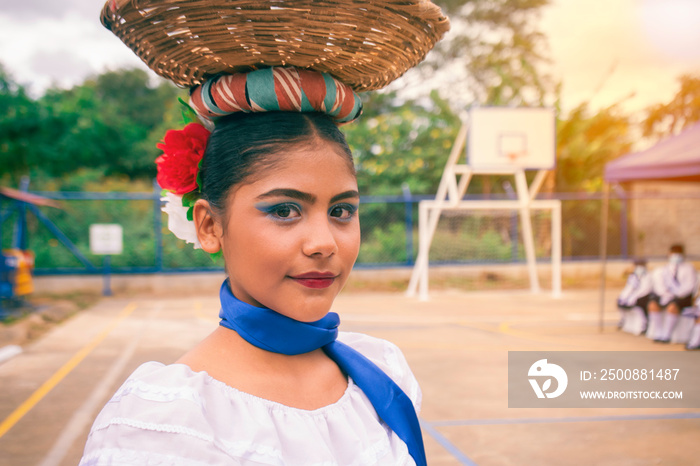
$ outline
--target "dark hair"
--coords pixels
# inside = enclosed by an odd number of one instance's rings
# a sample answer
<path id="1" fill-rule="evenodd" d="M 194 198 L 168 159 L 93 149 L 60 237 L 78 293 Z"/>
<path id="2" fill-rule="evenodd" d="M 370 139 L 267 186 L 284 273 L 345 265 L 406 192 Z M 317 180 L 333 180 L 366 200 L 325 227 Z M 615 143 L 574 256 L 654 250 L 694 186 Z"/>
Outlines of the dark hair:
<path id="1" fill-rule="evenodd" d="M 673 253 L 684 254 L 684 246 L 685 245 L 678 243 L 670 246 L 670 253 Z"/>
<path id="2" fill-rule="evenodd" d="M 336 143 L 342 154 L 347 158 L 350 169 L 354 172 L 352 155 L 344 136 L 330 116 L 321 113 L 267 112 L 259 113 L 237 113 L 221 118 L 209 138 L 200 168 L 200 184 L 202 196 L 217 211 L 224 212 L 228 195 L 232 187 L 247 180 L 252 175 L 273 166 L 283 159 L 282 152 L 286 149 L 307 145 L 311 148 L 319 140 Z"/>
<path id="3" fill-rule="evenodd" d="M 642 257 L 637 257 L 639 258 L 635 258 L 633 263 L 634 263 L 635 266 L 646 266 L 647 264 L 647 259 Z"/>

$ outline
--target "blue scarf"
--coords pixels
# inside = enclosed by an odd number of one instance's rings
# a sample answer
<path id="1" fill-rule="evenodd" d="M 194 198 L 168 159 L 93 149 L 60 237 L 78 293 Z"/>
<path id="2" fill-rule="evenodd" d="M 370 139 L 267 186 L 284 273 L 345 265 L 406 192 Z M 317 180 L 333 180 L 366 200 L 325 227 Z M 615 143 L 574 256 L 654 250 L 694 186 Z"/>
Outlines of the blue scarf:
<path id="1" fill-rule="evenodd" d="M 243 338 L 253 345 L 267 351 L 289 355 L 303 354 L 321 348 L 354 382 L 365 394 L 372 404 L 380 418 L 407 444 L 409 452 L 418 466 L 426 466 L 426 461 L 419 421 L 411 401 L 395 382 L 370 360 L 349 346 L 337 341 L 338 329 L 340 319 L 336 313 L 330 312 L 319 321 L 307 323 L 292 319 L 267 308 L 259 308 L 238 300 L 232 293 L 226 279 L 220 290 L 221 309 L 220 314 L 220 325 L 235 331 Z"/>

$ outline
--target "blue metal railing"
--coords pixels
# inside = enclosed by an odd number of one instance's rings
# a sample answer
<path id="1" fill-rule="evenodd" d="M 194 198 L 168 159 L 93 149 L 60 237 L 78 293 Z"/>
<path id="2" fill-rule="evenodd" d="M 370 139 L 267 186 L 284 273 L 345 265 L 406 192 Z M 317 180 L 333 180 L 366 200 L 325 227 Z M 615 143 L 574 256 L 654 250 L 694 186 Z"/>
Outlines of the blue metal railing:
<path id="1" fill-rule="evenodd" d="M 111 272 L 116 274 L 135 273 L 174 273 L 212 271 L 221 270 L 221 267 L 184 267 L 172 268 L 164 267 L 161 202 L 160 188 L 155 184 L 152 192 L 131 193 L 127 192 L 31 192 L 49 199 L 63 201 L 84 200 L 107 201 L 105 200 L 152 201 L 153 235 L 155 245 L 154 263 L 150 266 L 131 266 L 113 267 Z M 101 264 L 93 264 L 52 221 L 35 206 L 19 203 L 9 208 L 0 208 L 0 232 L 4 222 L 15 212 L 20 216 L 15 227 L 13 243 L 26 241 L 26 212 L 31 213 L 80 261 L 83 267 L 64 267 L 36 268 L 35 273 L 39 275 L 84 274 L 102 274 L 103 270 Z M 405 186 L 399 196 L 361 196 L 361 204 L 403 204 L 406 250 L 406 261 L 400 262 L 364 263 L 357 266 L 366 268 L 394 266 L 412 266 L 414 262 L 414 246 L 413 242 L 415 206 L 422 200 L 434 199 L 434 195 L 414 195 Z M 612 193 L 611 200 L 620 201 L 620 216 L 619 225 L 620 253 L 609 256 L 613 259 L 628 259 L 628 200 L 633 199 L 700 199 L 700 193 L 674 193 L 632 194 L 620 190 Z M 444 264 L 465 263 L 503 263 L 524 262 L 519 256 L 518 245 L 518 222 L 516 213 L 511 219 L 509 231 L 512 247 L 510 259 L 479 261 L 445 261 Z M 555 199 L 563 201 L 599 201 L 603 199 L 603 193 L 546 193 L 540 195 L 537 199 Z M 488 195 L 488 199 L 512 199 L 512 193 Z M 597 259 L 595 255 L 587 256 L 565 257 L 564 260 L 586 260 Z M 484 195 L 467 195 L 464 199 L 473 200 L 486 199 Z"/>

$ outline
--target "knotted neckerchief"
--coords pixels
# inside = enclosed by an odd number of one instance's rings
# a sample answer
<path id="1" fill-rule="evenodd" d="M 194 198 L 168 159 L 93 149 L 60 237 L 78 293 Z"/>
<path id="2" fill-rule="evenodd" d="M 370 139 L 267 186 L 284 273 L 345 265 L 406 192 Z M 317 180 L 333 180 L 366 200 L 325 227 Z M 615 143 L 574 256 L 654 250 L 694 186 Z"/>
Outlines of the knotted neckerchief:
<path id="1" fill-rule="evenodd" d="M 266 112 L 275 111 L 298 112 L 320 112 L 328 114 L 338 123 L 349 123 L 361 115 L 362 105 L 360 97 L 347 85 L 337 80 L 327 73 L 288 67 L 271 67 L 244 73 L 216 76 L 191 90 L 190 103 L 199 116 L 212 121 L 223 116 L 238 112 Z"/>
<path id="2" fill-rule="evenodd" d="M 290 355 L 302 354 L 321 348 L 354 382 L 365 394 L 372 404 L 380 418 L 407 444 L 409 452 L 417 466 L 426 466 L 426 461 L 420 425 L 411 400 L 389 376 L 367 358 L 349 346 L 337 341 L 339 317 L 336 313 L 330 312 L 323 318 L 315 322 L 302 322 L 292 319 L 267 308 L 259 308 L 238 300 L 232 293 L 226 279 L 220 290 L 221 309 L 220 314 L 220 325 L 235 331 L 248 342 L 259 348 L 272 352 Z"/>

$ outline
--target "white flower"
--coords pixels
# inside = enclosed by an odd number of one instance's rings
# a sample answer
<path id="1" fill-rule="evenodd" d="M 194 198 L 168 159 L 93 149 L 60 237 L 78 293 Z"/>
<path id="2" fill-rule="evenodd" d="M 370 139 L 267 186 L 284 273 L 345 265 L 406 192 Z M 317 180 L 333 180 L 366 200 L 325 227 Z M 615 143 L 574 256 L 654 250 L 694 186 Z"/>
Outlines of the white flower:
<path id="1" fill-rule="evenodd" d="M 182 205 L 182 197 L 172 193 L 167 192 L 165 197 L 161 198 L 164 204 L 161 210 L 168 215 L 168 228 L 176 237 L 194 245 L 194 249 L 201 249 L 201 245 L 198 239 L 194 222 L 187 219 L 187 212 L 188 208 Z"/>

